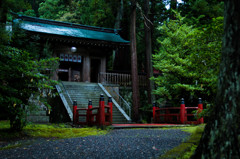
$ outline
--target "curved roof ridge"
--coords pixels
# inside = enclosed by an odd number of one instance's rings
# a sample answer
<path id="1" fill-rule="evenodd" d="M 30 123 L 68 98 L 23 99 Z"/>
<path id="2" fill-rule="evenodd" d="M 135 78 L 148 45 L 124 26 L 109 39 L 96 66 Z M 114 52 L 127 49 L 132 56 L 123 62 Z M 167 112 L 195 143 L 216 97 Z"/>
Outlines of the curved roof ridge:
<path id="1" fill-rule="evenodd" d="M 129 45 L 129 41 L 124 40 L 117 32 L 117 30 L 115 29 L 104 28 L 96 27 L 82 25 L 70 23 L 62 22 L 51 20 L 49 20 L 33 17 L 18 15 L 17 13 L 17 17 L 14 21 L 17 23 L 20 23 L 20 28 L 30 32 L 32 32 L 51 35 L 56 35 L 69 37 L 73 37 L 83 39 L 89 39 L 105 41 L 117 43 L 121 45 Z"/>
<path id="2" fill-rule="evenodd" d="M 58 21 L 46 19 L 35 17 L 27 16 L 19 14 L 17 14 L 17 18 L 20 19 L 28 21 L 41 23 L 55 25 L 69 27 L 82 29 L 98 31 L 102 32 L 113 33 L 118 34 L 118 30 L 119 31 L 122 29 L 105 28 L 103 27 L 91 26 L 79 24 L 66 22 Z"/>

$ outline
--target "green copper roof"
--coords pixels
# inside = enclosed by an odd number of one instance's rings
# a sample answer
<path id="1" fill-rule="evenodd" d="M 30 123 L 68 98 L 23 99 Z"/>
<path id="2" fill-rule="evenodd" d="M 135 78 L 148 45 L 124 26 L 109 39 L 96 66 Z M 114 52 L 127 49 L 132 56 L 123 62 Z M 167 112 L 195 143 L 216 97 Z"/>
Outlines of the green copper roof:
<path id="1" fill-rule="evenodd" d="M 125 40 L 120 37 L 120 36 L 117 32 L 117 30 L 105 28 L 95 27 L 88 26 L 61 22 L 43 19 L 32 17 L 22 16 L 21 15 L 17 21 L 20 21 L 20 27 L 25 30 L 33 32 L 49 34 L 65 36 L 70 37 L 80 38 L 87 39 L 101 40 L 106 41 L 118 43 L 124 43 L 126 44 L 130 42 Z"/>

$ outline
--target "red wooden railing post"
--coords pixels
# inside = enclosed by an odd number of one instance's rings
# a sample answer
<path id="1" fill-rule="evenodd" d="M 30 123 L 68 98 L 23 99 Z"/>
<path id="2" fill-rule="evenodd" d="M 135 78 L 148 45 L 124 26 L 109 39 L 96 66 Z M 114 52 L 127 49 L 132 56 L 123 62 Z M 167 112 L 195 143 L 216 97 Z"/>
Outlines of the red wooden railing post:
<path id="1" fill-rule="evenodd" d="M 75 99 L 73 102 L 73 124 L 77 124 L 77 102 Z"/>
<path id="2" fill-rule="evenodd" d="M 203 108 L 202 100 L 203 99 L 199 98 L 198 107 L 198 113 L 202 112 Z M 204 121 L 203 117 L 202 117 L 198 119 L 198 121 L 200 124 L 204 123 Z"/>
<path id="3" fill-rule="evenodd" d="M 98 111 L 99 115 L 99 123 L 97 123 L 101 126 L 103 126 L 105 123 L 105 111 L 104 107 L 105 109 L 104 102 L 104 95 L 102 94 L 100 95 L 99 108 L 99 113 Z"/>
<path id="4" fill-rule="evenodd" d="M 109 97 L 108 100 L 108 105 L 110 108 L 109 112 L 110 114 L 110 118 L 109 116 L 110 120 L 110 126 L 112 123 L 112 110 L 113 112 L 112 107 L 113 103 L 112 102 L 112 97 Z"/>
<path id="5" fill-rule="evenodd" d="M 91 126 L 93 121 L 92 112 L 91 108 L 92 110 L 92 102 L 90 99 L 88 103 L 87 117 L 87 125 Z"/>
<path id="6" fill-rule="evenodd" d="M 152 106 L 153 110 L 153 123 L 157 122 L 156 121 L 156 103 L 153 103 L 153 108 Z"/>
<path id="7" fill-rule="evenodd" d="M 185 106 L 184 98 L 181 99 L 180 112 L 180 123 L 184 124 L 185 122 L 185 118 L 186 120 L 185 115 L 185 111 L 186 113 Z"/>

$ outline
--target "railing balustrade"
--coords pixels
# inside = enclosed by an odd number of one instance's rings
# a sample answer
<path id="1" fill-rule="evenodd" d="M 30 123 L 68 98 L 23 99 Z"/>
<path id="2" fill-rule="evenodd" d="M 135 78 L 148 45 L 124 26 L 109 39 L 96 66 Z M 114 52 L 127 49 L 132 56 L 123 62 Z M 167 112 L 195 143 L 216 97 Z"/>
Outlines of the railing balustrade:
<path id="1" fill-rule="evenodd" d="M 131 86 L 132 82 L 132 79 L 131 74 L 116 73 L 112 73 L 100 72 L 98 76 L 98 82 L 101 83 L 106 84 L 110 84 L 124 86 Z M 138 75 L 139 83 L 140 86 L 146 86 L 147 84 L 146 75 Z"/>
<path id="2" fill-rule="evenodd" d="M 113 100 L 114 98 L 115 100 L 121 107 L 130 118 L 131 116 L 131 107 L 130 103 L 129 103 L 125 100 L 124 99 L 119 93 L 119 91 L 117 91 L 112 87 L 105 88 L 107 87 L 104 88 L 107 89 L 112 96 Z"/>

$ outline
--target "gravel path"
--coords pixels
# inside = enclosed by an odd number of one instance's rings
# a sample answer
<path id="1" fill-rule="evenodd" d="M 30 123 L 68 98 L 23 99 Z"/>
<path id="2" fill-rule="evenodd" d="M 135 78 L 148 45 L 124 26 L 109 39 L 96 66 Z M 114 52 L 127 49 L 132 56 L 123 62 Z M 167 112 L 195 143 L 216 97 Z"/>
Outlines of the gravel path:
<path id="1" fill-rule="evenodd" d="M 122 129 L 118 130 L 114 130 L 108 134 L 103 136 L 93 136 L 78 138 L 65 139 L 53 141 L 47 141 L 13 149 L 5 150 L 0 151 L 0 159 L 17 159 L 15 158 L 22 159 L 59 159 L 115 159 L 143 159 L 156 158 L 161 155 L 168 150 L 178 145 L 185 139 L 189 136 L 189 134 L 180 130 L 174 129 L 165 130 L 153 129 Z"/>

